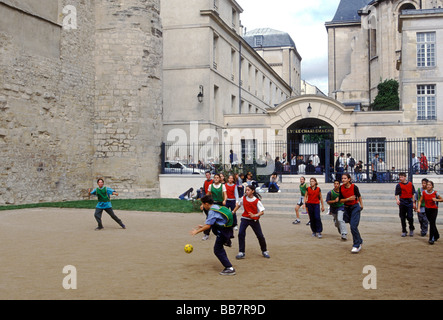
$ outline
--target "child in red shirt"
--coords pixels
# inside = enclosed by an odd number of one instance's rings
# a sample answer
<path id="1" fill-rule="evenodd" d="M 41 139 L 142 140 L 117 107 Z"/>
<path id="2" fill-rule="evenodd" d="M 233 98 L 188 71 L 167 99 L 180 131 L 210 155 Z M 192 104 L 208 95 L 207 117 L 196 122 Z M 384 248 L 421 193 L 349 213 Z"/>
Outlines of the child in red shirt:
<path id="1" fill-rule="evenodd" d="M 316 178 L 310 178 L 310 185 L 306 190 L 304 202 L 305 202 L 308 213 L 310 220 L 310 225 L 312 232 L 312 236 L 322 238 L 322 234 L 321 233 L 323 229 L 321 220 L 320 211 L 320 202 L 321 204 L 321 211 L 323 212 L 325 211 L 324 204 L 321 192 L 321 190 L 318 186 L 318 182 L 317 182 Z"/>

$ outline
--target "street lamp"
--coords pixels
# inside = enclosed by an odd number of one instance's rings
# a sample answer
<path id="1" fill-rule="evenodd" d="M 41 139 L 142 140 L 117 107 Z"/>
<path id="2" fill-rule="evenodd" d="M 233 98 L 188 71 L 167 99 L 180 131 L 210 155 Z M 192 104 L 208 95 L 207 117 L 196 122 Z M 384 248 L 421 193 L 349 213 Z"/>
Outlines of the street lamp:
<path id="1" fill-rule="evenodd" d="M 200 91 L 197 96 L 199 103 L 202 103 L 203 101 L 204 93 L 203 95 L 204 88 L 203 90 L 203 85 L 201 85 L 199 86 L 200 90 Z"/>
<path id="2" fill-rule="evenodd" d="M 312 112 L 312 108 L 310 104 L 310 102 L 307 108 L 308 113 L 310 114 Z"/>

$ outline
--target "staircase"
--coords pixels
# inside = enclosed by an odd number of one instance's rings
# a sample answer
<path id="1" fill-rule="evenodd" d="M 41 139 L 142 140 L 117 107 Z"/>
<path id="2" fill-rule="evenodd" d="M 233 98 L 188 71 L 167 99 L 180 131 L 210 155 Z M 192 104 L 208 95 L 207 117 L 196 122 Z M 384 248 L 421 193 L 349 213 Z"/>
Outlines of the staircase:
<path id="1" fill-rule="evenodd" d="M 361 216 L 361 221 L 392 222 L 396 222 L 400 223 L 398 211 L 398 207 L 395 200 L 395 183 L 383 184 L 369 184 L 361 183 L 356 185 L 358 186 L 363 200 L 364 209 Z M 289 180 L 284 180 L 284 182 L 279 184 L 281 192 L 277 193 L 267 193 L 269 192 L 260 193 L 262 197 L 262 202 L 266 210 L 265 214 L 270 216 L 287 218 L 291 220 L 295 220 L 295 207 L 300 195 L 299 186 L 299 182 L 286 182 Z M 332 216 L 327 214 L 329 206 L 326 202 L 327 193 L 333 188 L 333 184 L 326 184 L 320 181 L 319 186 L 322 191 L 323 200 L 325 205 L 325 211 L 322 215 L 322 219 L 330 217 L 332 220 Z M 300 210 L 300 215 L 302 223 L 309 220 L 308 215 L 301 213 L 304 210 Z M 435 185 L 435 190 L 438 190 L 443 196 L 443 184 Z M 437 218 L 437 224 L 443 224 L 443 211 Z M 418 222 L 416 213 L 414 213 L 414 221 Z M 443 205 L 440 205 L 441 210 L 443 210 Z"/>

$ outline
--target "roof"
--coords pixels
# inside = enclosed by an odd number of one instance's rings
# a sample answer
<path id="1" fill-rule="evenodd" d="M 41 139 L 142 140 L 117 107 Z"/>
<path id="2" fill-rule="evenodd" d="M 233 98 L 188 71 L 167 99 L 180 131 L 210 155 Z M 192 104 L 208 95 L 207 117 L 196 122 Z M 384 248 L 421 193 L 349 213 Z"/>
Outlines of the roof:
<path id="1" fill-rule="evenodd" d="M 360 22 L 361 18 L 357 11 L 365 7 L 370 3 L 374 1 L 370 0 L 341 0 L 334 17 L 331 21 L 326 24 L 352 23 L 355 22 Z"/>
<path id="2" fill-rule="evenodd" d="M 260 28 L 252 30 L 246 33 L 243 37 L 248 44 L 253 48 L 261 47 L 292 47 L 296 50 L 296 46 L 293 40 L 288 33 L 268 28 Z M 254 40 L 256 36 L 262 36 L 262 40 L 261 45 L 257 45 L 255 40 Z"/>

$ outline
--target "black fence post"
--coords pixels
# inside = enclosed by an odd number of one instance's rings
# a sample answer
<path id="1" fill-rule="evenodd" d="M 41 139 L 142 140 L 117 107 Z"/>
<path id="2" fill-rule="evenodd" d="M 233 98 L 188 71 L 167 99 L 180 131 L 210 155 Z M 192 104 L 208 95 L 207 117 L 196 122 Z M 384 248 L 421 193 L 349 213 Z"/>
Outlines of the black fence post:
<path id="1" fill-rule="evenodd" d="M 161 159 L 161 174 L 164 174 L 165 172 L 165 161 L 166 157 L 165 152 L 166 149 L 165 144 L 163 141 L 161 144 L 161 151 L 160 155 Z"/>
<path id="2" fill-rule="evenodd" d="M 330 140 L 326 140 L 325 143 L 325 182 L 329 183 L 331 182 L 330 179 L 331 176 L 330 171 L 330 152 L 331 144 Z"/>
<path id="3" fill-rule="evenodd" d="M 413 178 L 412 159 L 412 138 L 409 137 L 407 140 L 407 153 L 408 157 L 407 161 L 408 165 L 408 181 L 409 181 L 413 182 Z"/>

